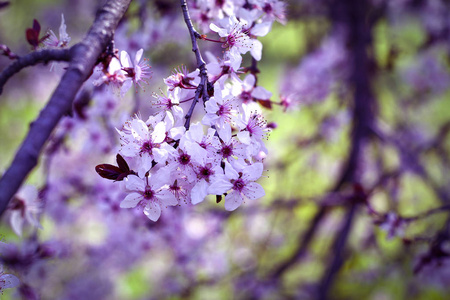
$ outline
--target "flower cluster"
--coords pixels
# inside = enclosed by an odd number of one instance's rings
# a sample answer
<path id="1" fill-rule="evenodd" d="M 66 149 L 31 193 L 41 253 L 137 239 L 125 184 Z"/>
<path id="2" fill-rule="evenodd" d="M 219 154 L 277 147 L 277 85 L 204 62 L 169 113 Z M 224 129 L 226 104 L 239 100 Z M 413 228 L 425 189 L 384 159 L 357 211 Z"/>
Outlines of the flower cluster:
<path id="1" fill-rule="evenodd" d="M 210 24 L 209 28 L 220 36 L 220 40 L 214 40 L 202 35 L 200 39 L 220 43 L 225 50 L 221 59 L 207 53 L 209 59 L 204 73 L 198 69 L 190 73 L 183 67 L 164 80 L 168 90 L 154 97 L 153 105 L 160 110 L 146 119 L 137 115 L 125 122 L 118 131 L 121 146 L 117 157 L 122 167 L 105 164 L 97 166 L 97 172 L 104 178 L 122 181 L 127 195 L 119 206 L 123 208 L 140 208 L 148 218 L 154 221 L 158 220 L 164 207 L 185 203 L 198 204 L 209 195 L 215 195 L 218 204 L 224 196 L 225 210 L 236 210 L 246 199 L 253 200 L 265 195 L 264 189 L 256 182 L 263 174 L 263 160 L 268 153 L 264 143 L 270 129 L 262 115 L 260 104 L 269 108 L 272 94 L 263 87 L 257 86 L 255 74 L 250 73 L 243 79 L 239 78 L 243 55 L 249 52 L 256 62 L 262 58 L 262 44 L 256 38 L 268 33 L 275 18 L 271 18 L 261 5 L 255 2 L 251 7 L 237 9 L 234 14 Z M 129 87 L 126 82 L 128 74 L 145 74 L 145 70 L 138 63 L 143 51 L 139 49 L 133 66 L 127 54 L 122 52 L 121 59 L 112 58 L 106 73 L 96 84 L 108 83 L 123 94 Z M 135 67 L 134 72 L 127 72 L 125 66 Z M 203 110 L 196 105 L 203 99 Z M 191 103 L 188 111 L 184 107 L 185 103 Z"/>
<path id="2" fill-rule="evenodd" d="M 109 57 L 109 62 L 107 68 L 104 64 L 102 69 L 103 75 L 93 83 L 98 86 L 104 83 L 110 85 L 114 93 L 123 97 L 126 92 L 130 89 L 133 83 L 142 88 L 142 82 L 147 83 L 147 79 L 151 77 L 150 66 L 147 64 L 146 59 L 141 60 L 143 53 L 143 49 L 140 49 L 135 56 L 134 62 L 131 61 L 129 54 L 125 51 L 121 51 L 120 60 L 115 56 Z"/>

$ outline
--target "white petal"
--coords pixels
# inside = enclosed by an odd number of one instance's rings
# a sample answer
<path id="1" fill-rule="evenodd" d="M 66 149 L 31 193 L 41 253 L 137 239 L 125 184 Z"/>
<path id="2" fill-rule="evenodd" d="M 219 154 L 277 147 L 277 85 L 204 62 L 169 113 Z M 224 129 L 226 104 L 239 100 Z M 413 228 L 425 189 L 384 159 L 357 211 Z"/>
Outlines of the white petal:
<path id="1" fill-rule="evenodd" d="M 159 218 L 161 214 L 161 210 L 160 205 L 153 201 L 150 201 L 144 209 L 144 213 L 149 219 L 153 221 L 157 221 Z"/>
<path id="2" fill-rule="evenodd" d="M 161 202 L 162 205 L 167 206 L 174 206 L 178 204 L 178 202 L 174 194 L 167 190 L 163 190 L 158 193 L 157 197 Z"/>
<path id="3" fill-rule="evenodd" d="M 20 280 L 15 276 L 11 274 L 5 274 L 1 276 L 0 277 L 0 291 L 1 289 L 12 288 L 16 287 L 20 284 Z"/>
<path id="4" fill-rule="evenodd" d="M 122 83 L 122 85 L 120 89 L 120 93 L 121 97 L 125 97 L 124 96 L 129 89 L 131 88 L 132 84 L 132 80 L 130 79 L 126 80 Z"/>
<path id="5" fill-rule="evenodd" d="M 261 42 L 257 40 L 253 40 L 253 45 L 250 51 L 251 51 L 251 55 L 258 61 L 261 60 L 262 54 L 262 50 L 263 46 Z"/>
<path id="6" fill-rule="evenodd" d="M 251 94 L 254 98 L 262 100 L 269 100 L 272 95 L 272 93 L 271 92 L 266 90 L 265 88 L 261 86 L 257 86 L 252 92 Z"/>
<path id="7" fill-rule="evenodd" d="M 116 58 L 112 58 L 108 67 L 108 72 L 109 74 L 113 74 L 117 71 L 120 71 L 122 67 L 119 60 Z"/>
<path id="8" fill-rule="evenodd" d="M 199 203 L 202 202 L 207 195 L 208 183 L 204 180 L 200 180 L 200 182 L 196 182 L 198 183 L 192 188 L 191 193 L 191 201 L 194 205 Z"/>
<path id="9" fill-rule="evenodd" d="M 122 146 L 121 150 L 120 148 L 120 153 L 124 156 L 129 157 L 133 157 L 138 155 L 140 151 L 140 150 L 136 144 L 134 143 L 130 143 Z"/>
<path id="10" fill-rule="evenodd" d="M 145 184 L 144 180 L 134 175 L 129 175 L 125 180 L 125 186 L 128 191 L 145 191 Z"/>
<path id="11" fill-rule="evenodd" d="M 254 163 L 254 164 L 247 166 L 243 168 L 243 178 L 247 181 L 255 181 L 261 177 L 263 170 L 263 164 L 261 163 Z"/>
<path id="12" fill-rule="evenodd" d="M 221 37 L 225 37 L 228 36 L 228 33 L 226 29 L 220 28 L 214 24 L 212 22 L 210 25 L 210 29 L 213 31 L 217 32 Z"/>
<path id="13" fill-rule="evenodd" d="M 234 179 L 234 180 L 238 179 L 239 175 L 238 173 L 232 165 L 227 162 L 225 162 L 225 174 L 227 178 L 231 180 Z"/>
<path id="14" fill-rule="evenodd" d="M 265 192 L 261 185 L 257 183 L 253 182 L 251 182 L 247 184 L 246 183 L 245 187 L 242 192 L 248 199 L 252 200 L 260 198 L 264 196 L 265 196 Z"/>
<path id="15" fill-rule="evenodd" d="M 137 65 L 141 59 L 143 54 L 143 49 L 141 49 L 137 51 L 135 58 L 135 66 L 137 66 Z"/>
<path id="16" fill-rule="evenodd" d="M 219 195 L 221 195 L 230 190 L 233 186 L 234 185 L 230 183 L 232 182 L 226 180 L 222 177 L 213 181 L 211 185 L 209 186 L 208 190 L 208 194 Z"/>
<path id="17" fill-rule="evenodd" d="M 255 76 L 252 74 L 248 74 L 243 81 L 244 85 L 244 89 L 245 91 L 249 91 L 252 90 L 255 84 L 256 80 Z"/>
<path id="18" fill-rule="evenodd" d="M 164 149 L 158 148 L 153 148 L 152 151 L 154 160 L 158 163 L 163 163 L 167 160 L 168 156 L 168 152 Z"/>
<path id="19" fill-rule="evenodd" d="M 248 131 L 242 131 L 238 133 L 237 132 L 237 136 L 240 142 L 247 145 L 250 145 L 251 141 L 251 139 Z"/>
<path id="20" fill-rule="evenodd" d="M 242 203 L 243 199 L 239 192 L 235 191 L 230 192 L 232 193 L 227 194 L 227 195 L 225 198 L 225 209 L 228 211 L 232 211 L 239 207 Z"/>
<path id="21" fill-rule="evenodd" d="M 131 121 L 131 132 L 134 138 L 138 139 L 139 140 L 144 140 L 144 141 L 148 140 L 149 136 L 149 132 L 148 127 L 145 122 L 139 119 L 135 119 Z"/>
<path id="22" fill-rule="evenodd" d="M 169 137 L 175 140 L 181 139 L 181 138 L 184 134 L 186 130 L 185 127 L 181 126 L 177 127 L 175 127 L 170 129 L 169 133 Z"/>
<path id="23" fill-rule="evenodd" d="M 216 126 L 216 128 L 220 138 L 226 143 L 227 143 L 231 140 L 232 134 L 231 127 L 230 125 L 226 123 L 223 127 Z"/>
<path id="24" fill-rule="evenodd" d="M 214 125 L 216 121 L 219 117 L 215 114 L 213 113 L 206 113 L 202 119 L 202 124 L 209 126 Z"/>
<path id="25" fill-rule="evenodd" d="M 121 51 L 120 60 L 122 67 L 127 68 L 131 68 L 133 67 L 129 54 L 125 51 Z"/>
<path id="26" fill-rule="evenodd" d="M 197 163 L 200 164 L 206 160 L 207 158 L 208 152 L 197 143 L 188 141 L 186 141 L 183 146 L 183 150 L 184 148 L 189 155 L 190 155 L 192 160 Z"/>
<path id="27" fill-rule="evenodd" d="M 186 133 L 189 139 L 193 140 L 191 141 L 201 142 L 204 135 L 203 126 L 200 122 L 197 122 L 193 124 L 192 123 L 189 129 Z"/>
<path id="28" fill-rule="evenodd" d="M 137 193 L 129 193 L 125 198 L 120 204 L 120 207 L 123 208 L 132 208 L 136 207 L 138 203 L 142 200 L 143 200 L 143 196 L 141 194 Z"/>
<path id="29" fill-rule="evenodd" d="M 251 33 L 252 34 L 256 36 L 265 36 L 271 29 L 272 22 L 262 22 L 264 23 L 257 24 L 252 28 Z"/>
<path id="30" fill-rule="evenodd" d="M 152 142 L 156 143 L 160 143 L 163 142 L 166 137 L 166 127 L 164 122 L 159 122 L 155 127 L 153 133 L 151 134 L 152 138 Z"/>
<path id="31" fill-rule="evenodd" d="M 66 26 L 64 16 L 65 15 L 61 14 L 61 24 L 59 30 L 59 37 L 60 41 L 69 42 L 70 40 L 70 38 L 67 33 L 66 30 L 67 27 Z"/>
<path id="32" fill-rule="evenodd" d="M 15 233 L 20 237 L 22 236 L 22 229 L 24 221 L 25 220 L 21 217 L 21 213 L 18 211 L 13 211 L 11 212 L 10 223 L 12 228 Z"/>

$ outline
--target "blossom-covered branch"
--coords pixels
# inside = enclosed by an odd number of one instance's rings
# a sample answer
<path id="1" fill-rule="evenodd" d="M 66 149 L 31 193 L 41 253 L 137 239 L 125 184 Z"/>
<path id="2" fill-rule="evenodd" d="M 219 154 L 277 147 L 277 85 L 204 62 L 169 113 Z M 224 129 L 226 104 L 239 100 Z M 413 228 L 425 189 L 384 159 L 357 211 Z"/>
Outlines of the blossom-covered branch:
<path id="1" fill-rule="evenodd" d="M 15 61 L 9 66 L 0 73 L 0 96 L 2 93 L 3 87 L 8 80 L 15 74 L 19 72 L 24 68 L 35 65 L 39 63 L 43 63 L 45 64 L 52 61 L 69 61 L 71 58 L 71 54 L 69 49 L 44 49 L 42 50 L 36 51 L 21 57 L 17 57 Z"/>
<path id="2" fill-rule="evenodd" d="M 25 139 L 17 152 L 13 161 L 0 180 L 0 216 L 6 208 L 9 201 L 16 192 L 30 171 L 36 166 L 41 150 L 53 130 L 63 115 L 71 109 L 72 103 L 76 95 L 83 83 L 90 75 L 97 62 L 98 58 L 105 49 L 112 37 L 114 31 L 129 5 L 132 0 L 109 0 L 98 12 L 93 24 L 85 38 L 79 43 L 73 46 L 70 51 L 71 55 L 71 60 L 67 70 L 45 108 L 41 112 L 38 118 L 31 124 L 30 129 Z"/>

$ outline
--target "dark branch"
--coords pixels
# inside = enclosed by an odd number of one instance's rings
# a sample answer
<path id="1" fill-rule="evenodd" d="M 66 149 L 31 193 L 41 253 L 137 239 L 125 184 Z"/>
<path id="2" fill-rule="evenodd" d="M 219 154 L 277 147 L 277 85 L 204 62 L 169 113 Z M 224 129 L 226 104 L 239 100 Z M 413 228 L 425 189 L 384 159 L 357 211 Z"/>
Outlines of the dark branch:
<path id="1" fill-rule="evenodd" d="M 71 61 L 66 72 L 60 82 L 49 101 L 36 120 L 30 125 L 30 129 L 25 139 L 16 154 L 12 163 L 0 180 L 0 216 L 7 207 L 9 201 L 17 191 L 29 173 L 37 164 L 40 153 L 45 143 L 63 115 L 70 111 L 74 98 L 85 80 L 89 77 L 99 57 L 111 40 L 115 29 L 130 4 L 131 0 L 109 0 L 98 12 L 92 26 L 83 41 L 77 44 L 70 49 Z"/>
<path id="2" fill-rule="evenodd" d="M 202 36 L 195 30 L 190 17 L 187 5 L 186 0 L 180 0 L 183 13 L 184 19 L 189 31 L 191 39 L 192 45 L 192 50 L 195 54 L 197 62 L 197 68 L 199 69 L 201 81 L 197 88 L 194 99 L 188 112 L 185 117 L 186 119 L 184 127 L 188 130 L 190 126 L 190 120 L 192 116 L 195 107 L 201 96 L 202 96 L 204 102 L 209 101 L 208 88 L 208 80 L 207 75 L 206 64 L 202 57 L 201 53 L 198 47 L 197 39 Z"/>
<path id="3" fill-rule="evenodd" d="M 20 57 L 14 62 L 6 68 L 0 73 L 0 96 L 2 93 L 4 84 L 15 74 L 21 70 L 26 67 L 35 65 L 39 63 L 43 63 L 45 64 L 51 61 L 69 61 L 71 58 L 69 49 L 47 49 L 33 52 L 27 55 Z"/>
<path id="4" fill-rule="evenodd" d="M 347 211 L 342 227 L 335 240 L 331 248 L 332 259 L 330 264 L 322 279 L 321 283 L 318 287 L 318 299 L 327 299 L 327 295 L 330 288 L 334 280 L 334 277 L 337 273 L 345 260 L 344 253 L 346 242 L 351 230 L 351 228 L 355 214 L 356 208 L 356 204 L 353 204 Z"/>

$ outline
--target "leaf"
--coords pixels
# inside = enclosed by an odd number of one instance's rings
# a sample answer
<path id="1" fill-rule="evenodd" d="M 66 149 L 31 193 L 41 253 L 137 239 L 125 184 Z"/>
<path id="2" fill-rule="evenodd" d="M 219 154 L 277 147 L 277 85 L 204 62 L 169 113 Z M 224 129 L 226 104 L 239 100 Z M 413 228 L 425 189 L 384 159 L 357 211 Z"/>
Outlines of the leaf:
<path id="1" fill-rule="evenodd" d="M 32 27 L 35 32 L 36 32 L 38 38 L 41 28 L 41 27 L 39 23 L 35 18 L 33 21 L 33 27 Z"/>
<path id="2" fill-rule="evenodd" d="M 102 177 L 107 179 L 114 180 L 118 180 L 120 179 L 118 179 L 123 172 L 122 171 L 119 167 L 113 165 L 107 164 L 100 164 L 95 167 L 96 172 Z M 120 180 L 122 180 L 123 178 L 122 176 Z"/>
<path id="3" fill-rule="evenodd" d="M 38 35 L 34 29 L 28 28 L 26 31 L 26 38 L 29 44 L 33 46 L 33 47 L 37 47 L 39 43 L 39 40 Z"/>
<path id="4" fill-rule="evenodd" d="M 129 172 L 130 170 L 128 165 L 124 158 L 119 154 L 117 154 L 116 159 L 118 166 L 122 172 Z"/>
<path id="5" fill-rule="evenodd" d="M 258 103 L 264 107 L 270 109 L 272 109 L 272 104 L 270 100 L 258 100 Z"/>

